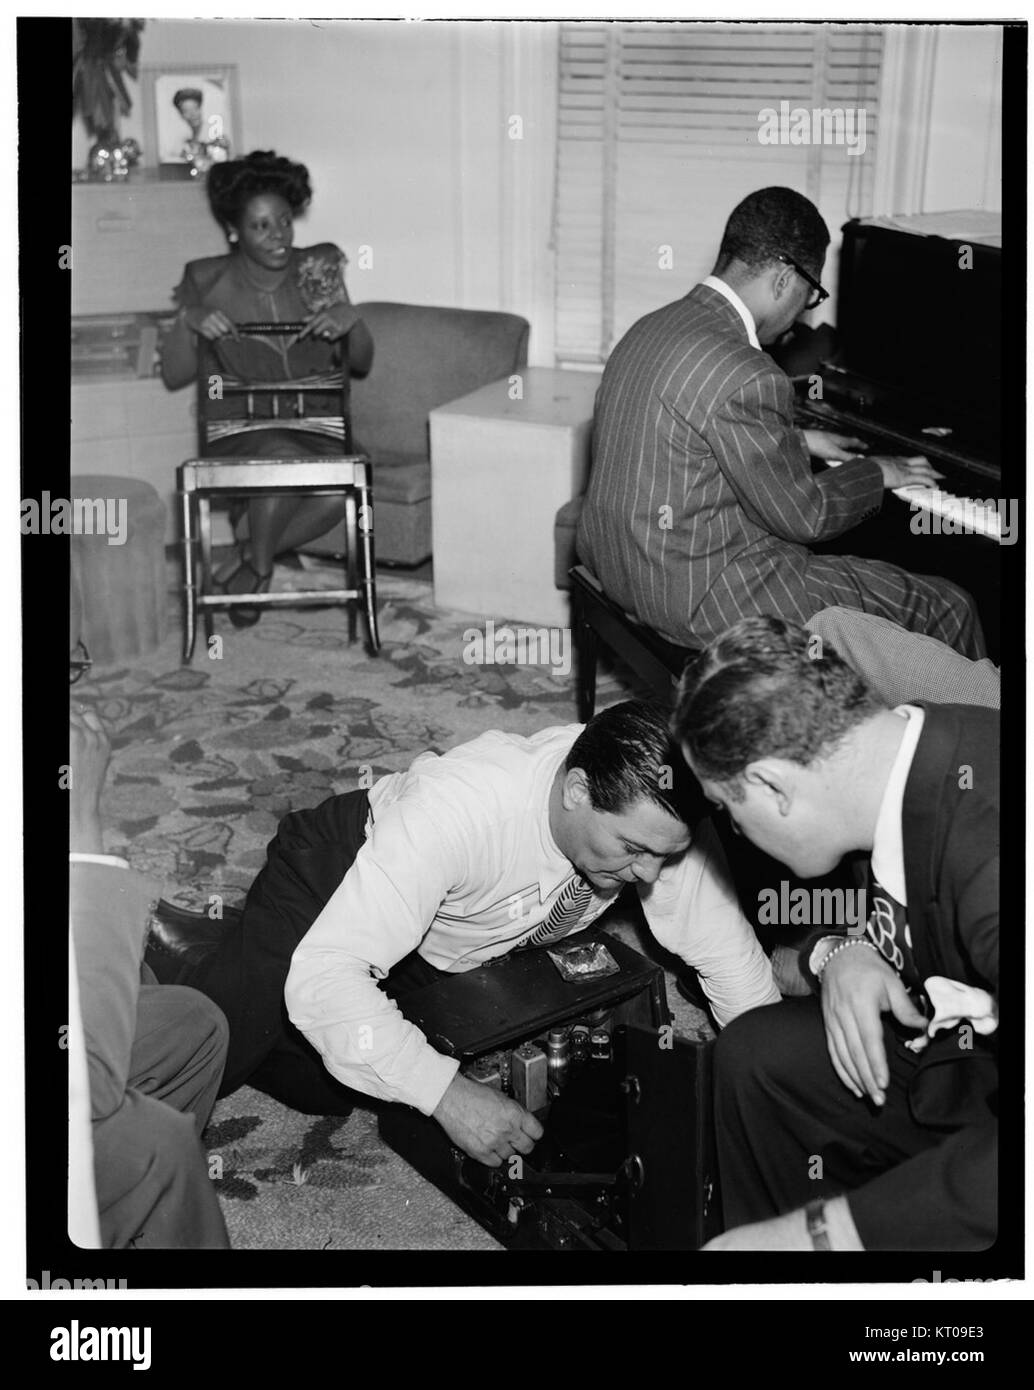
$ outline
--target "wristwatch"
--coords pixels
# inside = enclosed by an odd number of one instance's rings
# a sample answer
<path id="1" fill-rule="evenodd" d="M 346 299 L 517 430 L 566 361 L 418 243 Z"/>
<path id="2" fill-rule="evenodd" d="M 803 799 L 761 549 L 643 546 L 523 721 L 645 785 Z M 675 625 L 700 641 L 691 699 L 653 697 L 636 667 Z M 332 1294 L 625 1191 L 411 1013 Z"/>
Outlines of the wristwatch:
<path id="1" fill-rule="evenodd" d="M 805 1208 L 805 1213 L 808 1233 L 811 1239 L 813 1249 L 819 1251 L 830 1251 L 832 1247 L 829 1237 L 825 1211 L 825 1201 L 821 1197 L 808 1203 Z"/>

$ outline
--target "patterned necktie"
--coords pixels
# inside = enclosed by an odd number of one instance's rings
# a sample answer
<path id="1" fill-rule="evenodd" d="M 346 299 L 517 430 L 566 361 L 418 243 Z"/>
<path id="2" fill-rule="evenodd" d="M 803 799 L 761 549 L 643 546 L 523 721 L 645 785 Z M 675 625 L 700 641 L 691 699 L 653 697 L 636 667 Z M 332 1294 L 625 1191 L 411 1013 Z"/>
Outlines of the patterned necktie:
<path id="1" fill-rule="evenodd" d="M 520 949 L 538 946 L 565 936 L 578 927 L 584 914 L 594 897 L 594 888 L 580 875 L 575 875 L 563 888 L 545 920 L 537 926 L 528 938 L 521 943 Z"/>
<path id="2" fill-rule="evenodd" d="M 870 865 L 868 877 L 868 886 L 870 910 L 866 930 L 869 939 L 888 963 L 899 975 L 911 994 L 919 990 L 920 982 L 914 958 L 906 908 L 891 895 L 874 876 Z"/>

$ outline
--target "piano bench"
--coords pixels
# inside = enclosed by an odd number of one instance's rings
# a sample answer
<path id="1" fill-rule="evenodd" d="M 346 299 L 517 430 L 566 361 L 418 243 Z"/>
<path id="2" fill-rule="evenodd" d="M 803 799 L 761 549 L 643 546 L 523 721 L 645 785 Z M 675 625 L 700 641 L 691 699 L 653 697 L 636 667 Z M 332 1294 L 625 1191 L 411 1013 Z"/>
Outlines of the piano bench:
<path id="1" fill-rule="evenodd" d="M 665 703 L 673 704 L 679 680 L 687 661 L 698 654 L 696 650 L 671 643 L 627 614 L 605 594 L 597 578 L 584 566 L 579 564 L 570 569 L 571 595 L 575 622 L 576 666 L 576 696 L 579 721 L 586 722 L 594 715 L 597 662 L 600 643 L 625 664 Z"/>

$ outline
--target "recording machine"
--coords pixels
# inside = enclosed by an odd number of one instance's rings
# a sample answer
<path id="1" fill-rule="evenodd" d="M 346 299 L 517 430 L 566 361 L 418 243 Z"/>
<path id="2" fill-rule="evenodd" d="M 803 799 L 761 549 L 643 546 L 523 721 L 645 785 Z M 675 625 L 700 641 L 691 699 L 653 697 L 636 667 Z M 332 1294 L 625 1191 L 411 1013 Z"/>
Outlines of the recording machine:
<path id="1" fill-rule="evenodd" d="M 565 978 L 546 947 L 520 952 L 402 997 L 399 1007 L 439 1051 L 460 1059 L 461 1069 L 471 1079 L 512 1096 L 541 1120 L 545 1130 L 531 1154 L 490 1169 L 460 1152 L 435 1121 L 403 1105 L 387 1106 L 378 1121 L 383 1139 L 509 1249 L 694 1250 L 720 1229 L 710 1110 L 710 1046 L 674 1036 L 661 969 L 617 939 L 599 930 L 574 937 L 582 951 L 602 946 L 616 969 L 587 978 Z"/>
<path id="2" fill-rule="evenodd" d="M 1023 457 L 1023 435 L 1009 436 L 1012 420 L 1003 418 L 1002 253 L 996 218 L 989 214 L 945 213 L 918 217 L 851 221 L 844 228 L 839 264 L 836 353 L 815 372 L 795 377 L 798 425 L 860 436 L 873 454 L 925 455 L 944 478 L 935 491 L 903 490 L 887 499 L 880 515 L 813 550 L 887 560 L 915 573 L 938 575 L 964 586 L 976 600 L 993 657 L 999 649 L 1001 581 L 1002 512 L 987 503 L 1003 500 L 1002 457 Z M 1003 490 L 1016 494 L 1018 483 Z"/>

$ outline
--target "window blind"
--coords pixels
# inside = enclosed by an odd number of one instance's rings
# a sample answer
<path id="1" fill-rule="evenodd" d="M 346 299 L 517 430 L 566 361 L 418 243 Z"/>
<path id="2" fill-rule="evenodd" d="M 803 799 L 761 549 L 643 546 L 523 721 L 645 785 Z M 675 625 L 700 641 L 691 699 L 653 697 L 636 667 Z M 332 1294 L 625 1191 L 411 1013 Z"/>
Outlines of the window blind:
<path id="1" fill-rule="evenodd" d="M 746 193 L 778 183 L 799 190 L 819 206 L 837 246 L 843 221 L 871 212 L 882 42 L 880 27 L 866 25 L 571 23 L 561 25 L 554 235 L 556 255 L 556 339 L 558 360 L 571 365 L 600 363 L 635 319 L 683 294 L 712 269 L 727 215 Z M 826 144 L 797 114 L 830 111 Z M 835 255 L 827 256 L 825 282 L 835 284 Z M 838 132 L 859 151 L 827 140 Z M 784 142 L 762 143 L 762 132 L 780 135 Z M 852 112 L 846 125 L 835 112 Z"/>

